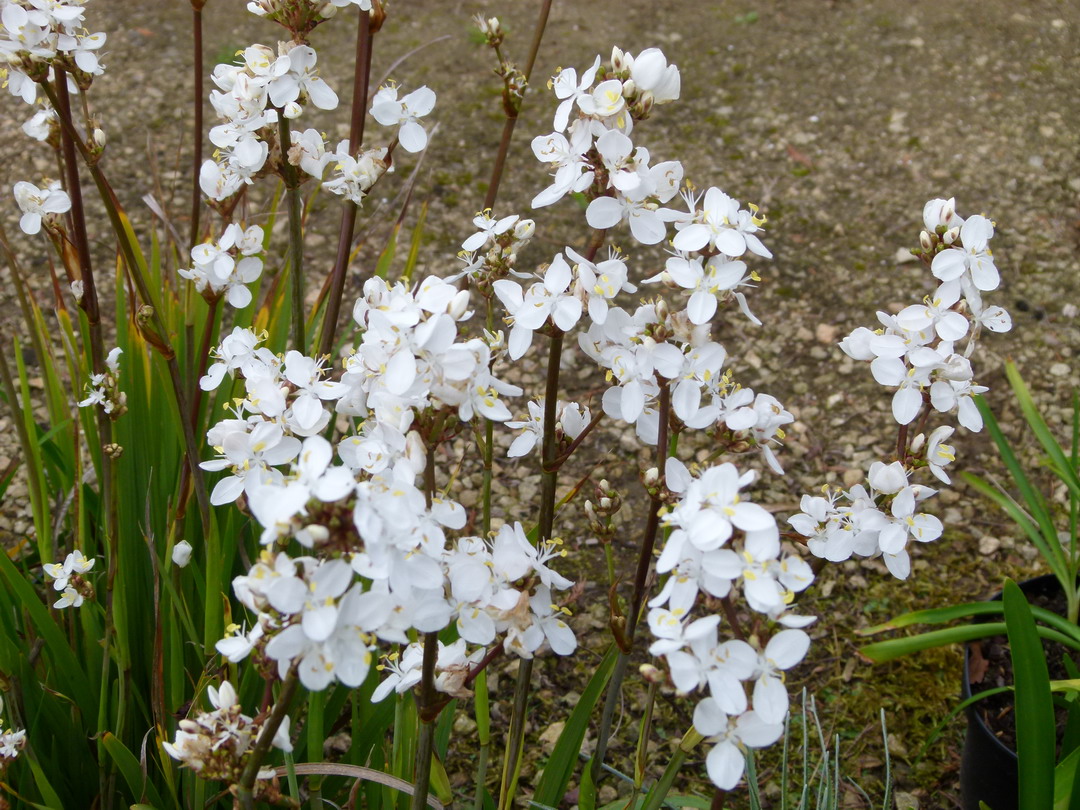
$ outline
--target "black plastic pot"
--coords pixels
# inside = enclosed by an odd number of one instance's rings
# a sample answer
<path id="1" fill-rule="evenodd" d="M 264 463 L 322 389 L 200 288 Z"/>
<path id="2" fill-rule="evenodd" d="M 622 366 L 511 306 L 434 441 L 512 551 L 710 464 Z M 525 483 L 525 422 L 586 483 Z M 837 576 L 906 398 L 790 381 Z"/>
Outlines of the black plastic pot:
<path id="1" fill-rule="evenodd" d="M 1015 810 L 1018 806 L 1018 762 L 1016 753 L 997 738 L 985 723 L 976 703 L 966 709 L 968 724 L 962 755 L 960 773 L 963 810 L 979 810 L 980 800 L 994 810 Z M 1034 595 L 1052 595 L 1060 591 L 1060 584 L 1054 575 L 1046 575 L 1020 583 L 1020 588 L 1029 598 Z M 970 679 L 968 646 L 965 647 L 962 687 L 962 696 L 966 701 L 972 694 Z M 983 620 L 1001 620 L 996 617 L 984 617 Z M 1001 600 L 1000 592 L 992 600 Z"/>

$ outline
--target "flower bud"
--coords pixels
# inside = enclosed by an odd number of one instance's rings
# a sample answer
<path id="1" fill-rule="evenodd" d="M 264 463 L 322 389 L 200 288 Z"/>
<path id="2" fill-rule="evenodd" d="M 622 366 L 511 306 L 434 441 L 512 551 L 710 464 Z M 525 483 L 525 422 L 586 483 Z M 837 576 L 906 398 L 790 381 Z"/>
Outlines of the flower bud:
<path id="1" fill-rule="evenodd" d="M 923 250 L 928 251 L 933 250 L 933 241 L 928 231 L 924 230 L 920 234 L 920 244 Z"/>
<path id="2" fill-rule="evenodd" d="M 177 567 L 182 568 L 186 567 L 190 561 L 193 549 L 190 543 L 186 540 L 182 540 L 174 546 L 171 556 L 172 561 Z"/>
<path id="3" fill-rule="evenodd" d="M 959 237 L 960 230 L 959 227 L 954 227 L 947 230 L 943 235 L 942 240 L 945 245 L 951 246 Z"/>
<path id="4" fill-rule="evenodd" d="M 448 307 L 448 314 L 456 321 L 461 320 L 465 315 L 468 310 L 470 297 L 469 290 L 461 290 L 452 299 Z"/>
<path id="5" fill-rule="evenodd" d="M 622 91 L 623 98 L 633 98 L 637 92 L 637 86 L 633 79 L 628 79 L 623 82 Z"/>
<path id="6" fill-rule="evenodd" d="M 612 503 L 612 498 L 605 496 L 599 499 L 599 505 L 602 510 L 607 511 L 611 509 Z"/>
<path id="7" fill-rule="evenodd" d="M 639 666 L 639 672 L 647 683 L 661 684 L 665 681 L 665 677 L 662 671 L 652 664 L 646 663 Z"/>
<path id="8" fill-rule="evenodd" d="M 645 471 L 643 478 L 644 484 L 647 486 L 653 486 L 659 481 L 659 471 L 655 466 Z"/>
<path id="9" fill-rule="evenodd" d="M 107 138 L 106 133 L 99 127 L 95 127 L 93 131 L 93 139 L 98 148 L 102 149 L 106 146 Z"/>
<path id="10" fill-rule="evenodd" d="M 924 445 L 926 436 L 922 433 L 919 433 L 912 441 L 910 447 L 910 453 L 918 453 Z"/>

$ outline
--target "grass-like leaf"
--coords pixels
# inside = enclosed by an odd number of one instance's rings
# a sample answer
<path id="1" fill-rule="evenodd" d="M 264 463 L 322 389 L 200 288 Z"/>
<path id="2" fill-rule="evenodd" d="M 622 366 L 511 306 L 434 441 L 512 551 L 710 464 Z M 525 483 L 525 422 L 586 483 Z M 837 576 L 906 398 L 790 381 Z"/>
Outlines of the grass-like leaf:
<path id="1" fill-rule="evenodd" d="M 1015 581 L 1007 580 L 1003 592 L 1004 610 L 1015 684 L 1015 717 L 1017 740 L 1019 788 L 1019 806 L 1021 810 L 1038 810 L 1052 806 L 1054 789 L 1055 723 L 1048 671 L 1044 653 L 1026 598 Z"/>
<path id="2" fill-rule="evenodd" d="M 570 715 L 549 759 L 534 795 L 534 800 L 539 803 L 559 807 L 573 773 L 578 756 L 593 710 L 610 678 L 619 653 L 616 645 L 612 644 L 600 663 Z"/>
<path id="3" fill-rule="evenodd" d="M 886 662 L 915 652 L 955 643 L 961 643 L 991 636 L 1004 634 L 1006 630 L 1005 622 L 994 622 L 969 625 L 928 632 L 908 637 L 873 643 L 860 649 L 862 654 L 876 663 Z M 1056 641 L 1073 649 L 1080 650 L 1080 642 L 1051 628 L 1035 626 L 1037 635 L 1042 638 Z"/>

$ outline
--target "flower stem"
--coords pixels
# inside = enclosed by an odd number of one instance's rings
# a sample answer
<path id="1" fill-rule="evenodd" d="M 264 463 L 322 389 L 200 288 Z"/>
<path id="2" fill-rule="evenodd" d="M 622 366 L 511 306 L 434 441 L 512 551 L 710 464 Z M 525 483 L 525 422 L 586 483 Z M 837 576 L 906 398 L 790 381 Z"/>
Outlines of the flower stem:
<path id="1" fill-rule="evenodd" d="M 346 202 L 343 209 L 336 256 L 331 275 L 330 289 L 320 335 L 319 354 L 326 355 L 332 352 L 343 293 L 347 266 L 350 253 L 357 212 L 357 204 Z M 371 28 L 371 16 L 369 11 L 360 11 L 358 19 L 349 143 L 351 153 L 358 153 L 362 146 L 369 87 L 373 32 Z"/>
<path id="2" fill-rule="evenodd" d="M 511 108 L 506 105 L 507 113 L 496 159 L 493 167 L 483 208 L 488 209 L 493 207 L 498 195 L 509 147 L 515 127 L 520 106 L 520 101 L 513 115 L 508 114 Z M 552 0 L 543 0 L 539 16 L 535 28 L 528 58 L 522 74 L 527 84 L 533 68 L 546 27 Z"/>
<path id="3" fill-rule="evenodd" d="M 293 348 L 306 355 L 305 333 L 303 249 L 303 203 L 300 188 L 300 181 L 296 167 L 291 165 L 288 160 L 288 153 L 291 143 L 290 124 L 283 111 L 279 111 L 278 122 L 279 146 L 281 154 L 282 172 L 285 184 L 289 222 L 289 249 L 291 280 L 291 331 Z"/>
<path id="4" fill-rule="evenodd" d="M 424 641 L 421 685 L 418 712 L 418 717 L 420 725 L 414 775 L 414 791 L 411 798 L 410 810 L 422 810 L 426 807 L 430 786 L 431 761 L 433 755 L 435 723 L 438 716 L 438 710 L 432 708 L 436 705 L 437 697 L 434 684 L 438 650 L 438 634 L 434 632 L 425 634 Z"/>
<path id="5" fill-rule="evenodd" d="M 602 769 L 615 710 L 618 703 L 641 610 L 645 598 L 648 575 L 653 563 L 653 551 L 659 524 L 659 512 L 663 504 L 658 491 L 651 497 L 650 508 L 640 548 L 629 615 L 626 617 L 625 642 L 628 648 L 621 650 L 607 688 L 595 752 L 592 761 L 592 776 L 594 784 L 598 784 L 603 774 Z M 669 449 L 668 430 L 671 401 L 671 389 L 669 380 L 661 379 L 658 413 L 659 426 L 656 447 L 657 467 L 662 473 Z"/>
<path id="6" fill-rule="evenodd" d="M 166 361 L 178 411 L 182 414 L 188 413 L 187 397 L 174 351 L 169 340 L 167 328 L 157 307 L 138 258 L 116 196 L 97 162 L 80 139 L 72 121 L 69 105 L 62 105 L 59 99 L 60 91 L 54 90 L 49 82 L 42 82 L 41 87 L 57 112 L 62 129 L 71 139 L 91 174 L 108 215 L 131 279 L 144 306 L 138 319 L 144 336 Z M 209 497 L 203 482 L 202 469 L 198 466 L 199 446 L 190 423 L 185 419 L 181 419 L 184 436 L 187 464 L 190 470 L 204 530 L 209 531 L 210 521 Z"/>
<path id="7" fill-rule="evenodd" d="M 268 719 L 264 724 L 254 747 L 241 775 L 241 779 L 237 786 L 237 800 L 241 810 L 253 810 L 254 806 L 253 788 L 261 765 L 270 748 L 278 729 L 286 716 L 299 683 L 298 672 L 294 668 L 289 671 L 283 684 L 276 703 Z"/>
<path id="8" fill-rule="evenodd" d="M 203 118 L 203 31 L 201 7 L 193 5 L 193 66 L 194 94 L 193 103 L 194 121 L 193 125 L 194 141 L 194 154 L 193 159 L 190 246 L 194 247 L 199 242 L 202 195 L 199 180 L 202 160 Z"/>
<path id="9" fill-rule="evenodd" d="M 661 807 L 688 755 L 704 738 L 692 725 L 684 736 L 661 777 L 650 789 L 640 810 L 657 810 Z"/>

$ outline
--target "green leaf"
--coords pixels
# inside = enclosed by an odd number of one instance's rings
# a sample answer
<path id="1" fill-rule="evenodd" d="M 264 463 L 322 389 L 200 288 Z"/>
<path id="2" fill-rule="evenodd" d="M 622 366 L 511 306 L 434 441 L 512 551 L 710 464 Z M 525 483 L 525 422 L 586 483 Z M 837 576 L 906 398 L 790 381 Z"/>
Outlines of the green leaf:
<path id="1" fill-rule="evenodd" d="M 553 806 L 559 806 L 572 776 L 579 752 L 595 706 L 603 693 L 619 656 L 618 648 L 612 643 L 571 713 L 544 770 L 533 798 L 538 803 Z"/>
<path id="2" fill-rule="evenodd" d="M 34 779 L 39 791 L 42 795 L 45 805 L 33 805 L 38 808 L 45 807 L 50 808 L 50 810 L 64 810 L 63 804 L 58 795 L 52 787 L 35 757 L 27 757 Z"/>
<path id="3" fill-rule="evenodd" d="M 1076 748 L 1054 768 L 1054 810 L 1074 810 L 1074 806 L 1080 802 L 1080 791 L 1075 790 L 1077 768 L 1080 767 L 1080 748 Z"/>
<path id="4" fill-rule="evenodd" d="M 894 618 L 882 624 L 856 631 L 859 636 L 869 636 L 918 624 L 940 624 L 974 616 L 1001 615 L 1004 607 L 999 599 L 961 604 L 943 608 L 914 611 Z M 1046 609 L 1032 606 L 1031 610 L 1034 618 L 1080 641 L 1080 628 L 1060 615 Z"/>
<path id="5" fill-rule="evenodd" d="M 163 803 L 159 794 L 152 781 L 148 779 L 135 755 L 114 735 L 106 731 L 101 738 L 105 749 L 116 764 L 132 794 L 137 800 L 148 799 L 154 807 L 164 807 Z"/>
<path id="6" fill-rule="evenodd" d="M 1075 469 L 1070 463 L 1063 450 L 1050 431 L 1014 363 L 1010 360 L 1006 365 L 1006 374 L 1013 388 L 1022 411 L 1026 420 L 1050 458 L 1051 466 L 1056 475 L 1066 484 L 1073 493 L 1080 494 L 1080 477 Z"/>
<path id="7" fill-rule="evenodd" d="M 448 775 L 444 764 L 437 754 L 433 751 L 429 781 L 430 787 L 434 792 L 437 798 L 445 805 L 450 805 L 453 800 L 453 793 Z"/>
<path id="8" fill-rule="evenodd" d="M 55 667 L 56 676 L 62 689 L 82 712 L 84 718 L 96 717 L 97 701 L 90 687 L 90 682 L 61 630 L 53 620 L 40 598 L 28 581 L 15 567 L 6 553 L 0 552 L 0 573 L 7 582 L 9 590 L 15 595 L 30 617 L 45 643 L 45 647 Z"/>
<path id="9" fill-rule="evenodd" d="M 861 648 L 860 652 L 876 663 L 883 663 L 916 652 L 953 643 L 960 643 L 1005 633 L 1006 625 L 1002 622 L 976 624 L 928 632 L 918 635 L 874 643 Z M 1080 644 L 1074 639 L 1050 628 L 1034 626 L 1039 637 L 1059 642 L 1073 649 L 1080 650 Z"/>
<path id="10" fill-rule="evenodd" d="M 1015 581 L 1006 580 L 1003 595 L 1004 610 L 1015 682 L 1015 719 L 1016 723 L 1020 810 L 1039 810 L 1052 806 L 1054 789 L 1055 723 L 1046 660 L 1026 598 Z"/>

